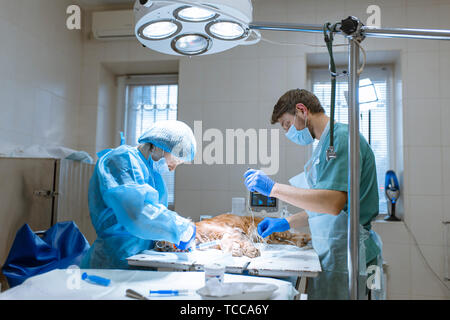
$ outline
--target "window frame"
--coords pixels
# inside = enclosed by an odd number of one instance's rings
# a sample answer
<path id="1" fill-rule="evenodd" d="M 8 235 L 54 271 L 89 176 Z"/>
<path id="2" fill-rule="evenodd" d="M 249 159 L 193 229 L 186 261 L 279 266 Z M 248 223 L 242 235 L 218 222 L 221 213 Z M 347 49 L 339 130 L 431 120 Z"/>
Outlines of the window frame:
<path id="1" fill-rule="evenodd" d="M 178 74 L 155 74 L 151 75 L 137 75 L 120 77 L 119 81 L 119 101 L 122 101 L 123 105 L 121 112 L 123 116 L 123 131 L 126 136 L 126 144 L 130 145 L 134 145 L 134 141 L 130 141 L 131 138 L 128 135 L 129 127 L 131 123 L 128 118 L 129 114 L 129 109 L 132 103 L 129 98 L 130 94 L 129 88 L 132 86 L 146 86 L 177 85 L 179 90 Z M 176 194 L 176 175 L 173 173 L 173 203 L 168 203 L 168 209 L 174 210 Z M 177 119 L 178 117 L 179 95 L 178 93 L 177 102 Z M 124 95 L 120 98 L 120 94 Z"/>

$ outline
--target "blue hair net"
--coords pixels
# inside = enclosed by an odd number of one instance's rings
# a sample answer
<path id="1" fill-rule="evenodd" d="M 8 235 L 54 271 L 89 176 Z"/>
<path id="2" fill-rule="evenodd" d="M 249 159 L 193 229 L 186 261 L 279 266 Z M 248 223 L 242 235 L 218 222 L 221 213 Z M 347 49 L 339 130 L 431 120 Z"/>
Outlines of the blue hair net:
<path id="1" fill-rule="evenodd" d="M 159 121 L 153 124 L 151 128 L 144 133 L 138 140 L 139 143 L 150 143 L 180 159 L 188 162 L 194 159 L 196 151 L 196 141 L 193 133 L 190 127 L 183 122 L 174 120 L 166 120 L 164 121 Z"/>

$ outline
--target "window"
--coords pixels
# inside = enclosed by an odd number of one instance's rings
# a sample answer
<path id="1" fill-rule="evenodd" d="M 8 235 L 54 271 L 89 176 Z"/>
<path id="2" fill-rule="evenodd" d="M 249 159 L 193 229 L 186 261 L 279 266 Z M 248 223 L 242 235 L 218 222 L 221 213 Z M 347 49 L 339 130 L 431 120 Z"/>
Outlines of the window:
<path id="1" fill-rule="evenodd" d="M 138 138 L 155 122 L 163 120 L 177 120 L 178 96 L 178 80 L 177 76 L 171 75 L 160 75 L 162 76 L 130 77 L 126 79 L 126 105 L 127 105 L 125 118 L 126 128 L 125 128 L 127 144 L 135 146 L 138 145 Z M 173 208 L 174 202 L 175 180 L 175 174 L 173 171 L 162 175 L 168 190 L 168 207 Z"/>
<path id="2" fill-rule="evenodd" d="M 385 175 L 386 171 L 390 169 L 390 155 L 389 127 L 391 104 L 391 69 L 385 66 L 379 67 L 372 67 L 366 66 L 360 78 L 360 86 L 364 85 L 366 81 L 370 80 L 375 88 L 378 101 L 366 103 L 361 103 L 366 97 L 361 86 L 360 93 L 360 130 L 363 135 L 370 144 L 375 156 L 376 161 L 379 196 L 379 213 L 387 213 L 387 206 L 384 188 Z M 330 108 L 331 83 L 328 69 L 312 69 L 310 75 L 313 93 L 318 97 L 329 116 Z M 337 77 L 336 98 L 335 121 L 343 123 L 348 123 L 348 111 L 346 97 L 348 89 L 348 81 L 347 77 Z"/>

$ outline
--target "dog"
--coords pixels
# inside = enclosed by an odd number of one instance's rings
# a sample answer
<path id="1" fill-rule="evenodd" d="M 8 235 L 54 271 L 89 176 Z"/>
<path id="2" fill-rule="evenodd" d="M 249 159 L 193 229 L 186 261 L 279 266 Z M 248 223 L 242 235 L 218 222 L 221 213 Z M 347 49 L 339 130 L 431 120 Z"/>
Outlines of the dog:
<path id="1" fill-rule="evenodd" d="M 195 223 L 196 227 L 196 237 L 195 239 L 196 245 L 216 240 L 220 240 L 220 244 L 211 248 L 219 249 L 230 253 L 236 257 L 246 256 L 252 258 L 260 256 L 260 250 L 253 244 L 257 243 L 278 244 L 289 244 L 301 247 L 306 246 L 311 239 L 309 234 L 286 231 L 284 232 L 276 232 L 264 239 L 257 233 L 257 225 L 264 219 L 260 217 L 240 216 L 226 213 L 207 219 Z M 161 241 L 155 249 L 159 251 L 179 251 L 171 244 Z"/>

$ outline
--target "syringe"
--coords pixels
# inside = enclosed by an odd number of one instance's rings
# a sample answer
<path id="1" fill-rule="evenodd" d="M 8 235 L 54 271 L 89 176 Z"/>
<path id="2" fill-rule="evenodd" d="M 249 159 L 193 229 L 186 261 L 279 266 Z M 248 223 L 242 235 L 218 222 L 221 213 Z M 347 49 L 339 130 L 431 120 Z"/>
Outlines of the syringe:
<path id="1" fill-rule="evenodd" d="M 214 240 L 212 241 L 198 244 L 195 248 L 201 250 L 209 248 L 220 245 L 221 241 L 219 240 Z"/>

